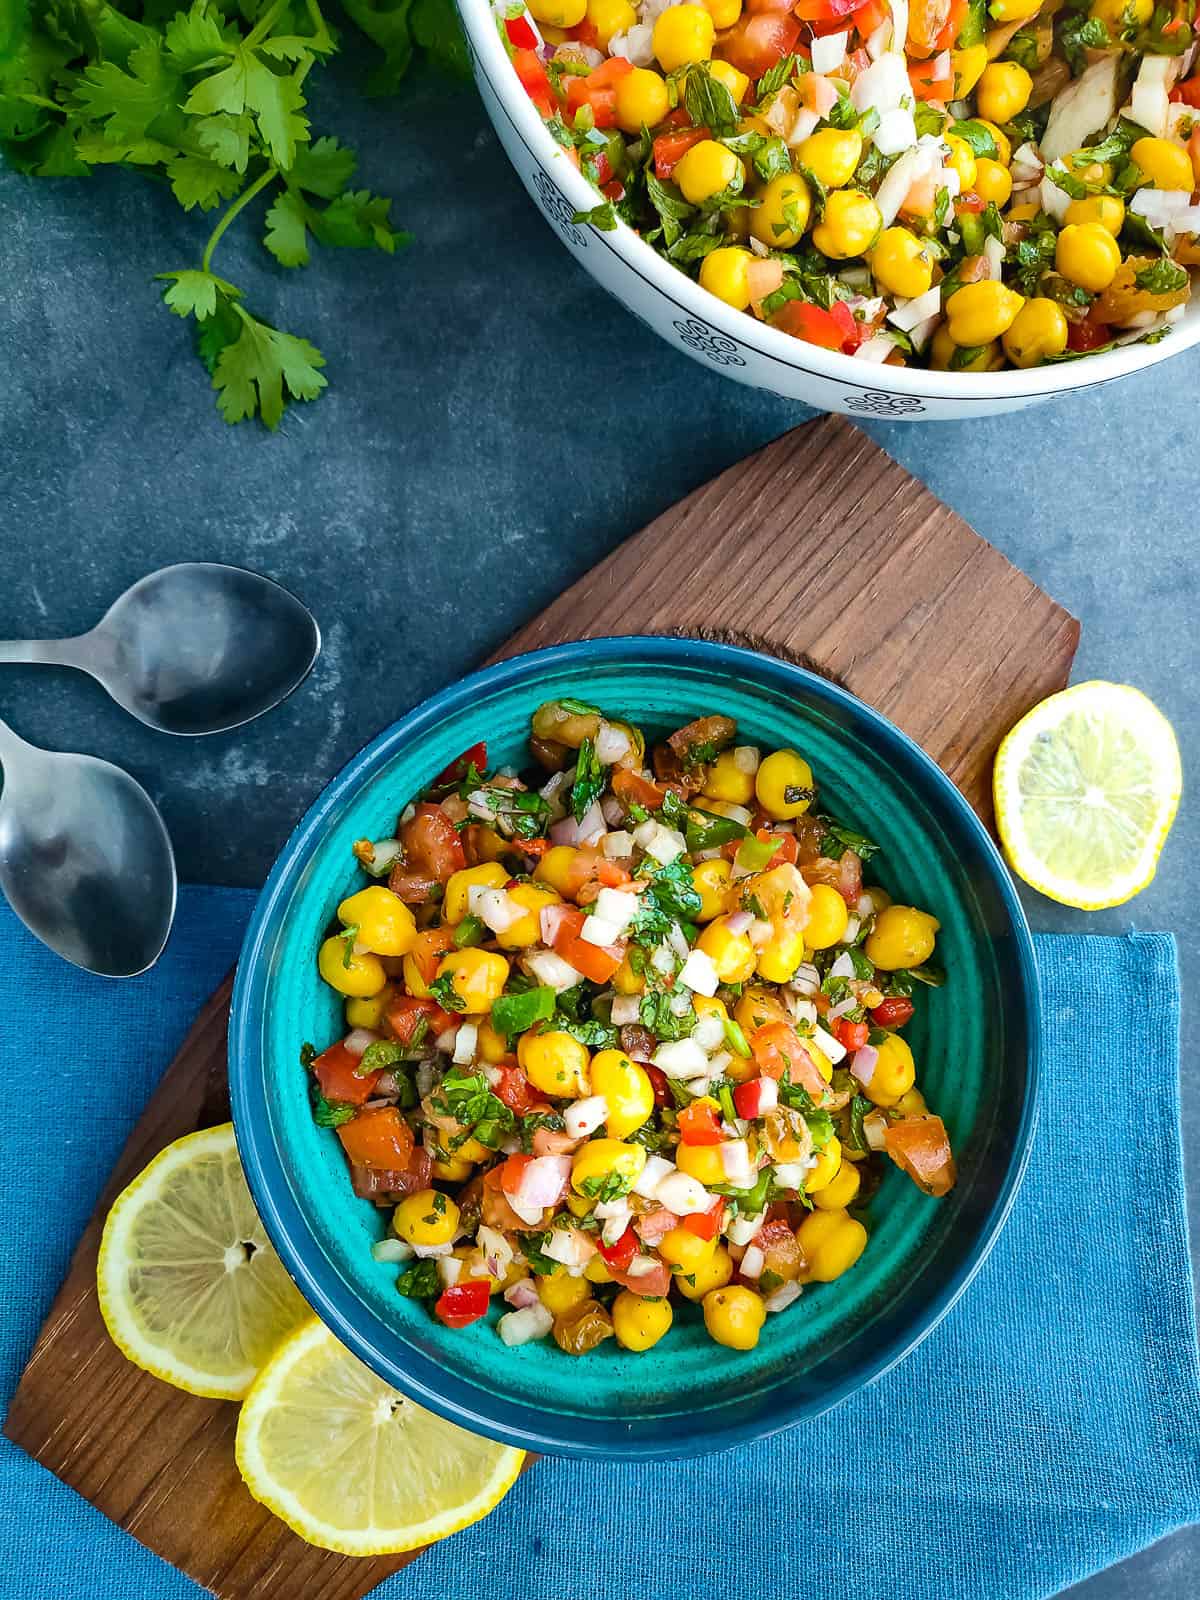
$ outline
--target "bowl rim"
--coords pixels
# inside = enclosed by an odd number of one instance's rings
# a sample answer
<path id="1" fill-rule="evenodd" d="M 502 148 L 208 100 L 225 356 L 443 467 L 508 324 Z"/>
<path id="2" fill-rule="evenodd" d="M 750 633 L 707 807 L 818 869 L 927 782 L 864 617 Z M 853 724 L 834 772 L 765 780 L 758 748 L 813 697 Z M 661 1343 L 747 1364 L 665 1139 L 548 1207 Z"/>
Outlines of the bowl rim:
<path id="1" fill-rule="evenodd" d="M 228 1029 L 228 1074 L 236 1141 L 249 1187 L 270 1240 L 312 1310 L 358 1358 L 389 1383 L 446 1419 L 472 1431 L 541 1453 L 597 1460 L 675 1459 L 731 1448 L 821 1415 L 897 1365 L 940 1324 L 980 1270 L 1005 1224 L 1028 1166 L 1039 1104 L 1042 1008 L 1033 939 L 1015 886 L 984 824 L 951 779 L 915 741 L 863 700 L 807 669 L 742 647 L 670 636 L 631 635 L 581 640 L 508 657 L 439 690 L 370 740 L 323 789 L 283 845 L 253 909 L 237 965 Z M 479 1406 L 479 1391 L 442 1369 L 434 1359 L 409 1349 L 403 1366 L 381 1354 L 369 1333 L 377 1321 L 315 1244 L 270 1130 L 265 1073 L 258 1045 L 269 978 L 269 950 L 303 869 L 325 836 L 328 817 L 344 800 L 374 780 L 378 768 L 430 727 L 515 676 L 627 660 L 632 656 L 642 665 L 699 666 L 714 677 L 744 674 L 766 687 L 806 696 L 869 721 L 885 759 L 898 753 L 918 769 L 969 831 L 999 892 L 1014 937 L 1027 1037 L 1024 1102 L 1005 1176 L 995 1197 L 978 1221 L 974 1246 L 941 1288 L 875 1358 L 816 1397 L 777 1403 L 767 1417 L 714 1421 L 682 1438 L 667 1429 L 611 1434 L 609 1423 L 571 1417 L 572 1437 L 562 1436 L 563 1418 L 488 1394 L 489 1410 Z"/>
<path id="2" fill-rule="evenodd" d="M 951 374 L 913 367 L 886 367 L 801 341 L 728 306 L 658 254 L 630 227 L 620 219 L 611 233 L 588 225 L 589 238 L 618 257 L 625 267 L 686 315 L 698 317 L 764 360 L 805 376 L 906 396 L 944 402 L 1008 402 L 1031 401 L 1096 387 L 1160 363 L 1200 342 L 1200 310 L 1173 326 L 1168 337 L 1153 345 L 1135 343 L 1079 360 L 988 374 Z M 484 77 L 519 141 L 577 211 L 589 210 L 596 202 L 596 192 L 552 138 L 521 85 L 500 40 L 490 0 L 455 0 L 471 49 L 475 70 Z"/>

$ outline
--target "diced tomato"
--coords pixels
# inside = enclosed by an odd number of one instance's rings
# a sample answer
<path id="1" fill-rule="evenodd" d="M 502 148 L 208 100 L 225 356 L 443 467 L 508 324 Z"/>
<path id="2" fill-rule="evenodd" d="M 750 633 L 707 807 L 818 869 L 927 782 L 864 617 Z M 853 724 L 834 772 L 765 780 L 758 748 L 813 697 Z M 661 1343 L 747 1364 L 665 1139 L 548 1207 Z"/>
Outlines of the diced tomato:
<path id="1" fill-rule="evenodd" d="M 774 867 L 783 864 L 795 864 L 798 859 L 798 844 L 794 834 L 777 833 L 769 829 L 759 827 L 754 836 L 762 843 L 774 842 L 775 851 L 770 860 L 770 866 Z M 735 847 L 733 854 L 737 853 L 736 847 L 741 841 L 730 841 Z"/>
<path id="2" fill-rule="evenodd" d="M 441 958 L 453 945 L 453 928 L 438 927 L 424 930 L 418 934 L 406 958 L 411 960 L 421 982 L 427 986 L 436 976 L 437 968 Z"/>
<path id="3" fill-rule="evenodd" d="M 848 53 L 842 69 L 843 74 L 848 82 L 853 83 L 857 78 L 871 63 L 871 57 L 865 48 L 859 48 Z"/>
<path id="4" fill-rule="evenodd" d="M 884 22 L 890 20 L 890 11 L 883 0 L 868 0 L 854 12 L 854 24 L 863 38 L 867 38 Z"/>
<path id="5" fill-rule="evenodd" d="M 718 1197 L 706 1211 L 687 1214 L 682 1218 L 681 1225 L 696 1236 L 709 1241 L 717 1236 L 723 1222 L 726 1203 L 722 1197 Z"/>
<path id="6" fill-rule="evenodd" d="M 487 769 L 487 742 L 479 741 L 464 751 L 441 772 L 434 782 L 439 785 L 461 782 L 472 765 L 481 773 Z"/>
<path id="7" fill-rule="evenodd" d="M 349 1161 L 357 1165 L 395 1171 L 403 1170 L 408 1166 L 414 1145 L 413 1133 L 395 1107 L 388 1106 L 361 1111 L 350 1121 L 338 1127 L 337 1132 Z"/>
<path id="8" fill-rule="evenodd" d="M 682 1142 L 689 1145 L 713 1146 L 722 1143 L 721 1121 L 719 1108 L 706 1100 L 696 1099 L 678 1111 L 677 1123 Z"/>
<path id="9" fill-rule="evenodd" d="M 669 1081 L 665 1073 L 660 1069 L 649 1063 L 640 1063 L 650 1080 L 654 1095 L 655 1105 L 660 1108 L 667 1107 L 674 1104 L 674 1099 L 669 1086 Z"/>
<path id="10" fill-rule="evenodd" d="M 579 937 L 585 918 L 583 912 L 567 908 L 561 917 L 554 936 L 553 948 L 566 962 L 591 981 L 602 984 L 607 982 L 617 970 L 624 956 L 624 945 L 596 946 Z"/>
<path id="11" fill-rule="evenodd" d="M 428 1150 L 419 1145 L 414 1147 L 407 1167 L 401 1171 L 371 1168 L 355 1164 L 350 1164 L 350 1174 L 353 1190 L 357 1197 L 371 1199 L 376 1205 L 395 1204 L 394 1196 L 420 1191 L 429 1187 L 432 1173 L 432 1158 Z"/>
<path id="12" fill-rule="evenodd" d="M 458 1020 L 432 1000 L 401 995 L 390 1000 L 385 1012 L 385 1019 L 390 1032 L 403 1046 L 411 1043 L 423 1017 L 427 1023 L 426 1031 L 429 1037 L 435 1038 Z"/>
<path id="13" fill-rule="evenodd" d="M 609 57 L 585 77 L 573 76 L 567 81 L 566 100 L 568 113 L 572 116 L 586 105 L 591 107 L 597 129 L 616 126 L 616 86 L 619 80 L 633 70 L 632 63 L 621 57 Z"/>
<path id="14" fill-rule="evenodd" d="M 391 873 L 388 886 L 408 903 L 419 903 L 428 899 L 434 885 L 445 882 L 455 872 L 465 867 L 466 861 L 463 843 L 452 822 L 440 806 L 424 802 L 417 805 L 414 816 L 398 830 L 404 856 Z"/>
<path id="15" fill-rule="evenodd" d="M 481 1217 L 484 1223 L 500 1231 L 531 1231 L 531 1226 L 513 1210 L 502 1190 L 502 1176 L 505 1164 L 492 1167 L 483 1175 L 481 1198 Z"/>
<path id="16" fill-rule="evenodd" d="M 625 186 L 621 180 L 615 178 L 601 186 L 601 193 L 616 204 L 625 198 Z"/>
<path id="17" fill-rule="evenodd" d="M 664 181 L 670 179 L 676 166 L 689 149 L 709 137 L 709 129 L 702 127 L 690 127 L 661 134 L 654 139 L 653 150 L 656 177 Z M 661 805 L 661 792 L 657 801 L 650 798 L 643 799 L 635 793 L 630 796 L 649 808 L 654 809 Z M 613 791 L 618 794 L 622 793 L 615 781 L 616 777 L 623 775 L 625 780 L 635 778 L 636 774 L 619 772 L 614 774 Z M 636 782 L 646 790 L 657 789 L 649 781 L 639 778 Z M 626 783 L 626 789 L 632 789 L 632 785 Z"/>
<path id="18" fill-rule="evenodd" d="M 524 16 L 515 18 L 505 18 L 506 34 L 511 44 L 518 50 L 536 50 L 538 43 L 538 37 L 528 19 Z"/>
<path id="19" fill-rule="evenodd" d="M 639 1214 L 635 1219 L 633 1226 L 643 1245 L 652 1248 L 658 1246 L 668 1233 L 681 1223 L 679 1216 L 664 1206 L 658 1205 L 653 1210 Z"/>
<path id="20" fill-rule="evenodd" d="M 555 108 L 554 97 L 544 65 L 533 48 L 518 48 L 513 52 L 512 62 L 518 78 L 529 97 L 543 116 L 550 116 Z"/>
<path id="21" fill-rule="evenodd" d="M 1170 95 L 1171 100 L 1184 103 L 1196 109 L 1200 109 L 1200 73 L 1176 85 Z"/>
<path id="22" fill-rule="evenodd" d="M 1095 349 L 1109 341 L 1111 334 L 1109 326 L 1095 321 L 1088 317 L 1068 324 L 1068 347 L 1075 352 L 1083 352 Z"/>
<path id="23" fill-rule="evenodd" d="M 657 784 L 626 768 L 614 768 L 610 780 L 613 794 L 623 801 L 636 803 L 651 811 L 661 809 L 665 796 L 665 789 Z M 672 136 L 662 135 L 654 144 L 657 175 L 662 178 L 670 177 L 670 167 L 665 173 L 660 169 L 659 146 L 664 139 Z M 706 130 L 689 129 L 688 134 L 696 134 L 697 138 L 689 142 L 694 143 L 708 136 Z"/>
<path id="24" fill-rule="evenodd" d="M 539 1101 L 539 1096 L 520 1067 L 503 1065 L 498 1068 L 500 1075 L 491 1092 L 517 1116 L 528 1115 Z"/>
<path id="25" fill-rule="evenodd" d="M 887 997 L 877 1006 L 872 1009 L 870 1015 L 876 1026 L 883 1028 L 899 1028 L 904 1026 L 914 1014 L 914 1006 L 911 999 L 901 996 Z"/>
<path id="26" fill-rule="evenodd" d="M 625 1271 L 639 1249 L 639 1238 L 630 1224 L 614 1245 L 607 1245 L 601 1240 L 597 1238 L 597 1248 L 606 1265 L 610 1270 Z"/>
<path id="27" fill-rule="evenodd" d="M 823 23 L 837 21 L 844 22 L 862 8 L 867 0 L 798 0 L 791 8 L 793 14 L 802 20 L 814 23 Z M 748 2 L 746 10 L 753 9 Z"/>
<path id="28" fill-rule="evenodd" d="M 869 1025 L 862 1021 L 854 1022 L 844 1017 L 839 1017 L 834 1026 L 835 1038 L 849 1051 L 856 1051 L 867 1045 L 870 1031 Z"/>
<path id="29" fill-rule="evenodd" d="M 737 1085 L 733 1091 L 734 1104 L 739 1117 L 749 1120 L 759 1117 L 778 1105 L 778 1093 L 776 1081 L 769 1077 L 760 1077 Z"/>
<path id="30" fill-rule="evenodd" d="M 800 35 L 800 22 L 790 13 L 771 12 L 743 15 L 733 27 L 721 37 L 718 48 L 720 56 L 753 81 L 757 81 L 795 47 Z"/>
<path id="31" fill-rule="evenodd" d="M 939 51 L 953 48 L 967 19 L 969 11 L 969 0 L 950 0 L 949 13 L 946 21 L 935 39 L 935 49 Z"/>
<path id="32" fill-rule="evenodd" d="M 634 1276 L 623 1270 L 609 1269 L 614 1281 L 633 1293 L 642 1297 L 661 1299 L 669 1294 L 671 1275 L 666 1263 L 660 1261 L 648 1272 Z"/>
<path id="33" fill-rule="evenodd" d="M 823 1097 L 826 1087 L 825 1080 L 795 1031 L 790 1025 L 782 1022 L 772 1022 L 754 1031 L 749 1040 L 754 1058 L 762 1075 L 778 1080 L 787 1072 L 792 1083 L 804 1088 L 812 1097 L 819 1100 Z"/>
<path id="34" fill-rule="evenodd" d="M 569 31 L 569 37 L 591 48 L 601 49 L 598 31 L 594 22 L 589 18 L 585 16 L 583 20 Z"/>
<path id="35" fill-rule="evenodd" d="M 538 859 L 545 855 L 551 846 L 547 838 L 521 839 L 519 846 L 520 853 Z"/>
<path id="36" fill-rule="evenodd" d="M 594 901 L 601 887 L 617 888 L 631 881 L 629 872 L 618 863 L 609 859 L 593 847 L 581 847 L 572 859 L 564 877 L 564 894 L 584 905 Z"/>
<path id="37" fill-rule="evenodd" d="M 949 1192 L 956 1180 L 956 1170 L 946 1129 L 940 1117 L 929 1115 L 902 1119 L 888 1124 L 885 1130 L 885 1147 L 890 1157 L 928 1194 L 939 1197 Z"/>
<path id="38" fill-rule="evenodd" d="M 915 98 L 923 101 L 938 100 L 946 101 L 952 98 L 954 85 L 953 69 L 943 75 L 935 75 L 935 70 L 941 71 L 945 51 L 927 61 L 913 62 L 909 65 L 908 74 Z"/>
<path id="39" fill-rule="evenodd" d="M 772 324 L 795 337 L 831 350 L 853 351 L 859 343 L 858 324 L 844 302 L 835 302 L 830 311 L 804 301 L 789 301 L 772 317 Z"/>
<path id="40" fill-rule="evenodd" d="M 487 1313 L 490 1297 L 490 1286 L 488 1280 L 480 1278 L 456 1283 L 446 1288 L 435 1302 L 434 1309 L 435 1314 L 443 1324 L 452 1329 L 461 1329 L 482 1318 Z"/>
<path id="41" fill-rule="evenodd" d="M 974 190 L 969 190 L 959 195 L 954 202 L 955 213 L 980 213 L 985 209 L 986 203 L 980 195 Z"/>
<path id="42" fill-rule="evenodd" d="M 339 1042 L 332 1045 L 313 1061 L 312 1069 L 318 1080 L 321 1094 L 328 1100 L 355 1105 L 362 1105 L 371 1095 L 380 1075 L 379 1070 L 362 1075 L 356 1075 L 360 1059 Z"/>

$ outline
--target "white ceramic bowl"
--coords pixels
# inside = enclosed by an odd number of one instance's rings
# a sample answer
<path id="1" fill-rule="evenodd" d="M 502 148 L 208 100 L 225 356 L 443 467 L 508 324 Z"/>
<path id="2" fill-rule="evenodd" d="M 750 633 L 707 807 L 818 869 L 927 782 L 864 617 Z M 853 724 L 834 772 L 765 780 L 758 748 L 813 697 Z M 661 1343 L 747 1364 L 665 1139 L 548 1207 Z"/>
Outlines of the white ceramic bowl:
<path id="1" fill-rule="evenodd" d="M 527 191 L 576 259 L 606 289 L 667 342 L 747 385 L 824 410 L 899 420 L 955 419 L 1015 410 L 1067 392 L 1087 390 L 1159 363 L 1200 341 L 1200 303 L 1193 301 L 1186 315 L 1157 345 L 1136 344 L 1074 362 L 987 374 L 948 373 L 871 364 L 800 341 L 724 304 L 659 256 L 622 222 L 613 233 L 572 222 L 573 215 L 597 205 L 597 194 L 550 135 L 517 78 L 501 42 L 489 0 L 455 0 L 466 31 L 479 92 L 502 145 Z"/>

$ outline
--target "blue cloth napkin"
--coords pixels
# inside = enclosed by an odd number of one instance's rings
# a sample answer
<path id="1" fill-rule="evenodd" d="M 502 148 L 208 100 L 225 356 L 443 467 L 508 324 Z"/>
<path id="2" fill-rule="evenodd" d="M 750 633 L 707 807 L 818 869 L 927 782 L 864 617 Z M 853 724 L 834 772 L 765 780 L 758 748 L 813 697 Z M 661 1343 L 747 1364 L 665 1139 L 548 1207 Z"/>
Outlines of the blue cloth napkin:
<path id="1" fill-rule="evenodd" d="M 958 1307 L 902 1366 L 826 1417 L 771 1440 L 712 1458 L 631 1468 L 544 1460 L 487 1520 L 435 1549 L 379 1589 L 380 1600 L 527 1600 L 625 1600 L 633 1594 L 724 1600 L 747 1593 L 868 1600 L 1037 1600 L 1200 1517 L 1200 1383 L 1183 1199 L 1178 1100 L 1178 983 L 1172 939 L 1162 934 L 1121 938 L 1045 937 L 1038 940 L 1047 1029 L 1044 1101 L 1032 1163 L 1004 1235 Z M 74 1245 L 130 1128 L 201 1004 L 234 960 L 253 895 L 196 887 L 182 892 L 175 934 L 155 971 L 120 985 L 74 973 L 33 942 L 0 904 L 0 1059 L 7 1111 L 0 1202 L 0 1387 L 6 1404 Z M 5 1440 L 0 1440 L 0 1596 L 5 1600 L 185 1600 L 199 1592 Z"/>

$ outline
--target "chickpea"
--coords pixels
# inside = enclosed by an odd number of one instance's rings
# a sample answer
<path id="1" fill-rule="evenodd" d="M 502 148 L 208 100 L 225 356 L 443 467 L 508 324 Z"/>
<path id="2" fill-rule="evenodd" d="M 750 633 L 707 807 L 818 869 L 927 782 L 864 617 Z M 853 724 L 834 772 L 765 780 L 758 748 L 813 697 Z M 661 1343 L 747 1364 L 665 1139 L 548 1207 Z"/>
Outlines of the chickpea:
<path id="1" fill-rule="evenodd" d="M 814 800 L 812 767 L 793 749 L 781 749 L 767 756 L 759 765 L 755 779 L 755 794 L 762 808 L 773 820 L 791 820 L 807 811 Z"/>
<path id="2" fill-rule="evenodd" d="M 849 912 L 845 900 L 837 890 L 826 884 L 816 884 L 812 888 L 807 921 L 804 930 L 804 942 L 811 950 L 824 950 L 840 942 L 845 935 L 849 919 Z"/>
<path id="3" fill-rule="evenodd" d="M 875 1105 L 885 1107 L 893 1105 L 912 1088 L 915 1078 L 915 1064 L 911 1049 L 901 1035 L 890 1034 L 879 1047 L 874 1073 L 864 1092 Z"/>
<path id="4" fill-rule="evenodd" d="M 676 1288 L 683 1297 L 693 1301 L 701 1301 L 712 1290 L 725 1287 L 732 1279 L 734 1267 L 729 1251 L 723 1244 L 717 1244 L 711 1255 L 688 1272 L 675 1275 L 673 1280 Z"/>
<path id="5" fill-rule="evenodd" d="M 911 906 L 890 905 L 877 915 L 874 926 L 865 943 L 865 954 L 876 966 L 887 972 L 920 966 L 932 956 L 940 923 L 931 915 Z"/>
<path id="6" fill-rule="evenodd" d="M 867 1242 L 867 1230 L 843 1210 L 815 1210 L 800 1222 L 797 1234 L 808 1264 L 802 1276 L 803 1281 L 829 1282 L 840 1276 L 857 1262 Z"/>
<path id="7" fill-rule="evenodd" d="M 588 1067 L 590 1058 L 585 1046 L 564 1030 L 522 1033 L 518 1043 L 518 1063 L 532 1084 L 543 1093 L 560 1098 L 579 1098 L 589 1093 Z"/>
<path id="8" fill-rule="evenodd" d="M 433 1246 L 450 1243 L 459 1227 L 460 1213 L 458 1205 L 441 1192 L 432 1188 L 409 1194 L 394 1210 L 392 1222 L 393 1229 L 398 1237 L 415 1246 Z"/>
<path id="9" fill-rule="evenodd" d="M 715 1342 L 737 1350 L 747 1351 L 756 1347 L 766 1314 L 762 1297 L 746 1287 L 733 1286 L 714 1289 L 704 1296 L 703 1312 L 706 1329 Z"/>
<path id="10" fill-rule="evenodd" d="M 348 997 L 365 998 L 378 994 L 387 984 L 387 974 L 378 957 L 371 953 L 356 953 L 343 936 L 333 935 L 322 943 L 318 955 L 318 970 L 323 980 L 341 994 Z"/>
<path id="11" fill-rule="evenodd" d="M 636 1295 L 624 1289 L 613 1302 L 611 1309 L 612 1322 L 617 1342 L 626 1349 L 640 1352 L 652 1348 L 669 1330 L 674 1319 L 669 1299 L 653 1299 Z"/>
<path id="12" fill-rule="evenodd" d="M 645 1069 L 616 1048 L 599 1051 L 592 1060 L 589 1074 L 591 1093 L 604 1097 L 608 1108 L 604 1130 L 612 1139 L 623 1140 L 648 1120 L 654 1110 L 654 1089 Z"/>
<path id="13" fill-rule="evenodd" d="M 559 1267 L 550 1275 L 539 1276 L 534 1281 L 541 1304 L 555 1317 L 587 1300 L 591 1294 L 591 1286 L 585 1277 L 571 1277 L 564 1268 Z"/>

